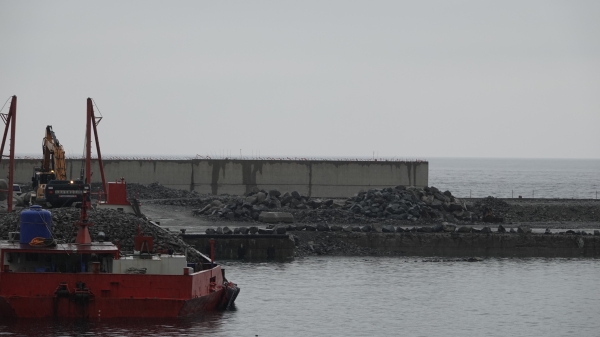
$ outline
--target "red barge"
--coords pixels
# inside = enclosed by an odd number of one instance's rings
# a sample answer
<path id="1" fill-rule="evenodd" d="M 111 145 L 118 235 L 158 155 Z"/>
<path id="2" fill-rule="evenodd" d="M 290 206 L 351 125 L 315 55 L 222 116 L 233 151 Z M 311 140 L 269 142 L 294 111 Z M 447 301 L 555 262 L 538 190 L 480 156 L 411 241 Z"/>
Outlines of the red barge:
<path id="1" fill-rule="evenodd" d="M 188 263 L 186 256 L 167 252 L 161 254 L 153 252 L 153 239 L 140 233 L 135 238 L 134 254 L 124 255 L 115 244 L 108 242 L 92 242 L 88 228 L 92 223 L 88 220 L 87 211 L 90 206 L 89 194 L 81 206 L 81 217 L 77 223 L 78 229 L 75 243 L 58 243 L 52 237 L 51 213 L 36 206 L 21 212 L 20 232 L 5 241 L 0 241 L 0 315 L 6 317 L 55 317 L 78 318 L 151 317 L 170 317 L 189 316 L 213 310 L 225 310 L 233 304 L 239 292 L 237 285 L 227 280 L 221 266 L 214 263 L 214 252 L 210 258 L 202 255 L 204 261 Z M 12 183 L 14 148 L 14 130 L 16 122 L 16 96 L 13 96 L 10 112 L 5 120 L 6 127 L 0 150 L 1 155 L 5 144 L 8 128 L 11 123 L 11 135 L 9 177 L 10 187 Z M 86 184 L 91 180 L 91 126 L 96 133 L 96 122 L 91 101 L 88 97 L 86 141 Z M 97 134 L 96 142 L 100 164 L 102 170 Z M 11 198 L 8 197 L 8 210 L 12 210 Z M 90 193 L 88 188 L 83 193 Z"/>
<path id="2" fill-rule="evenodd" d="M 207 262 L 188 267 L 185 256 L 177 255 L 140 253 L 121 257 L 118 248 L 111 243 L 95 242 L 88 244 L 58 244 L 52 247 L 34 247 L 16 240 L 0 242 L 0 260 L 5 262 L 0 275 L 0 315 L 14 317 L 99 317 L 169 317 L 188 316 L 208 311 L 228 309 L 234 301 L 240 289 L 234 284 L 227 281 L 220 265 Z M 142 275 L 135 272 L 146 271 Z"/>

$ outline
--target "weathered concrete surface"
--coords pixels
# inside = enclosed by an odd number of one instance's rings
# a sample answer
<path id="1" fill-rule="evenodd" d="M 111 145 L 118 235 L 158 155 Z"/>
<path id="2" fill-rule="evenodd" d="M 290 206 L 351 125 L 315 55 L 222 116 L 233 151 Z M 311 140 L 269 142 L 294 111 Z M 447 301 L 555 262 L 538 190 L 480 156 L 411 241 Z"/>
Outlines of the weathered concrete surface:
<path id="1" fill-rule="evenodd" d="M 263 235 L 258 234 L 248 235 L 239 235 L 235 234 L 225 235 L 192 234 L 182 235 L 184 242 L 191 245 L 205 255 L 210 256 L 210 239 L 215 239 L 215 259 L 220 260 L 245 260 L 249 261 L 258 260 L 286 260 L 293 259 L 295 254 L 295 244 L 293 239 L 288 235 L 279 235 L 275 234 Z"/>
<path id="2" fill-rule="evenodd" d="M 230 194 L 241 195 L 256 187 L 267 190 L 276 189 L 283 191 L 296 191 L 312 197 L 350 197 L 361 189 L 380 188 L 401 185 L 423 187 L 428 185 L 428 162 L 322 161 L 244 160 L 104 160 L 105 177 L 109 181 L 115 181 L 123 177 L 129 182 L 144 184 L 159 182 L 166 187 L 189 190 L 209 194 Z M 30 182 L 35 166 L 40 166 L 40 160 L 26 159 L 16 159 L 15 164 L 15 182 Z M 81 160 L 67 160 L 67 178 L 78 178 L 82 164 Z M 92 166 L 94 183 L 101 181 L 98 163 L 94 159 Z M 7 160 L 0 163 L 0 175 L 5 175 L 8 170 Z"/>
<path id="3" fill-rule="evenodd" d="M 600 236 L 528 234 L 524 235 L 517 234 L 481 233 L 389 233 L 335 233 L 338 239 L 362 247 L 374 249 L 383 255 L 451 256 L 493 256 L 552 257 L 571 257 L 584 256 L 593 257 L 600 256 Z"/>

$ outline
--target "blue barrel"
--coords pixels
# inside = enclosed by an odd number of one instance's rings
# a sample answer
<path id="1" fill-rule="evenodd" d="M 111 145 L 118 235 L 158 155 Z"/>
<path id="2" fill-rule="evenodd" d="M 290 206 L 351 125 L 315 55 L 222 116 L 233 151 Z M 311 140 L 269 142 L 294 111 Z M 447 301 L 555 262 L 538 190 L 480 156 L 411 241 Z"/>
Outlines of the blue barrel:
<path id="1" fill-rule="evenodd" d="M 20 214 L 20 243 L 29 244 L 34 237 L 51 238 L 52 220 L 51 212 L 47 210 L 42 209 L 42 207 L 38 205 L 33 205 L 27 210 L 23 210 Z"/>

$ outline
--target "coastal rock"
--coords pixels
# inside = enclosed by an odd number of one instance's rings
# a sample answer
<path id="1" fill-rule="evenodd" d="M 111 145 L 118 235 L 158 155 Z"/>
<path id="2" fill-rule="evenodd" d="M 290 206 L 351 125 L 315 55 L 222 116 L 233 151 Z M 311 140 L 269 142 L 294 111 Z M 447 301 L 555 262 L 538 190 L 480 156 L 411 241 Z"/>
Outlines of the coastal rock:
<path id="1" fill-rule="evenodd" d="M 517 230 L 518 233 L 523 234 L 527 234 L 532 233 L 532 230 L 530 226 L 526 225 L 520 225 Z"/>
<path id="2" fill-rule="evenodd" d="M 266 194 L 262 192 L 258 192 L 256 195 L 256 202 L 258 203 L 262 203 L 266 198 Z"/>
<path id="3" fill-rule="evenodd" d="M 264 212 L 261 212 L 258 218 L 259 221 L 269 223 L 276 223 L 280 222 L 289 223 L 293 223 L 294 219 L 292 214 L 287 212 L 268 212 L 262 211 Z"/>
<path id="4" fill-rule="evenodd" d="M 326 224 L 322 224 L 320 223 L 318 224 L 317 225 L 317 230 L 322 232 L 329 231 L 330 231 L 330 227 Z"/>
<path id="5" fill-rule="evenodd" d="M 447 223 L 443 223 L 442 226 L 442 230 L 445 232 L 454 232 L 456 229 L 456 225 Z"/>
<path id="6" fill-rule="evenodd" d="M 383 226 L 382 227 L 382 232 L 385 233 L 392 233 L 396 231 L 394 227 L 395 226 L 389 225 L 385 225 Z"/>
<path id="7" fill-rule="evenodd" d="M 472 227 L 467 226 L 463 226 L 457 229 L 458 234 L 459 233 L 468 233 L 472 232 Z"/>
<path id="8" fill-rule="evenodd" d="M 277 198 L 280 196 L 281 196 L 281 192 L 279 190 L 275 189 L 270 189 L 268 193 L 270 197 Z"/>

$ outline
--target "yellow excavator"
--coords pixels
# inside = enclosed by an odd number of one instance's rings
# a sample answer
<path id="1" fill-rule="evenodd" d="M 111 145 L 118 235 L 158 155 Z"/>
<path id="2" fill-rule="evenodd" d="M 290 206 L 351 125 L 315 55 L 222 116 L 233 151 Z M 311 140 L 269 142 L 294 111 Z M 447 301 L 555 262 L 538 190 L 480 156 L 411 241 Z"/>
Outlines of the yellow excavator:
<path id="1" fill-rule="evenodd" d="M 68 195 L 64 200 L 56 199 L 60 196 L 53 191 L 52 196 L 48 196 L 48 189 L 53 190 L 52 185 L 66 185 L 64 184 L 72 185 L 74 181 L 67 181 L 66 169 L 65 152 L 63 146 L 61 145 L 54 132 L 51 125 L 46 126 L 46 132 L 42 142 L 43 158 L 41 167 L 35 167 L 32 179 L 32 185 L 34 193 L 31 197 L 31 204 L 37 204 L 44 205 L 49 202 L 55 207 L 59 207 L 63 205 L 71 205 L 71 201 Z M 72 196 L 75 197 L 76 192 L 71 192 Z"/>

